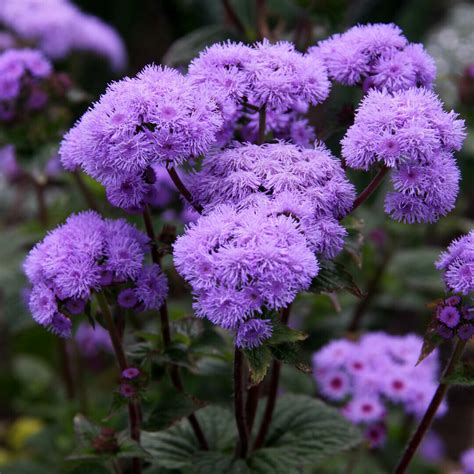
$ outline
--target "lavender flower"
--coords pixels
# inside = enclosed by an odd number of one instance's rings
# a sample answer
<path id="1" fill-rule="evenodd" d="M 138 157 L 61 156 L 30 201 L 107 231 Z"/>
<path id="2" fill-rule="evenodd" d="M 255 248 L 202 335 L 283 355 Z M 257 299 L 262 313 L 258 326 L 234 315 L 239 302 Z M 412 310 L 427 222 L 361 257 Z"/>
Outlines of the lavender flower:
<path id="1" fill-rule="evenodd" d="M 283 41 L 273 44 L 266 40 L 251 46 L 230 42 L 212 45 L 191 62 L 188 75 L 195 84 L 209 84 L 215 89 L 222 104 L 229 101 L 239 104 L 244 101 L 258 107 L 266 106 L 270 109 L 279 111 L 295 107 L 298 103 L 315 104 L 322 102 L 327 98 L 330 86 L 324 66 L 318 61 L 296 51 L 293 44 Z"/>
<path id="2" fill-rule="evenodd" d="M 103 351 L 110 354 L 113 350 L 112 343 L 108 331 L 107 331 L 99 325 L 93 327 L 87 322 L 81 322 L 78 327 L 74 337 L 79 349 L 80 353 L 86 357 L 92 359 L 98 356 L 99 352 Z"/>
<path id="3" fill-rule="evenodd" d="M 399 28 L 393 24 L 368 24 L 355 26 L 344 33 L 334 35 L 328 39 L 320 42 L 314 47 L 309 49 L 309 55 L 318 60 L 322 60 L 328 70 L 330 77 L 336 81 L 348 85 L 362 84 L 365 90 L 372 88 L 385 89 L 391 92 L 417 87 L 431 88 L 436 75 L 436 69 L 434 61 L 426 52 L 421 44 L 409 44 Z"/>
<path id="4" fill-rule="evenodd" d="M 412 164 L 425 164 L 435 162 L 441 152 L 450 153 L 461 148 L 465 136 L 464 123 L 454 112 L 447 113 L 443 111 L 441 102 L 433 93 L 424 89 L 411 89 L 391 94 L 385 91 L 371 91 L 363 100 L 356 113 L 354 125 L 350 127 L 342 141 L 342 153 L 348 165 L 353 168 L 366 170 L 378 161 L 391 168 Z"/>
<path id="5" fill-rule="evenodd" d="M 367 427 L 366 432 L 371 440 L 369 433 L 373 425 L 385 422 L 388 402 L 401 405 L 407 413 L 422 416 L 436 388 L 438 369 L 438 355 L 435 350 L 420 366 L 415 366 L 422 343 L 421 339 L 416 335 L 398 336 L 391 336 L 381 332 L 366 334 L 359 341 L 337 340 L 330 343 L 313 355 L 314 375 L 321 393 L 330 400 L 342 404 L 342 412 L 349 420 Z M 384 438 L 380 432 L 380 438 Z"/>
<path id="6" fill-rule="evenodd" d="M 470 448 L 463 453 L 460 458 L 461 464 L 464 470 L 464 474 L 470 474 L 474 473 L 474 448 Z"/>
<path id="7" fill-rule="evenodd" d="M 194 87 L 188 79 L 175 70 L 152 66 L 148 66 L 133 79 L 126 78 L 109 86 L 106 92 L 100 99 L 76 124 L 64 138 L 60 151 L 62 161 L 66 169 L 71 170 L 80 167 L 91 176 L 106 186 L 108 199 L 114 206 L 136 209 L 141 207 L 149 198 L 154 183 L 150 167 L 157 165 L 174 165 L 205 152 L 215 143 L 217 133 L 222 125 L 221 115 L 208 89 Z"/>
<path id="8" fill-rule="evenodd" d="M 227 329 L 238 329 L 240 325 L 262 312 L 264 308 L 271 309 L 283 308 L 292 302 L 298 292 L 307 288 L 318 271 L 318 263 L 308 246 L 294 219 L 283 215 L 269 217 L 263 208 L 238 211 L 229 206 L 221 206 L 188 227 L 185 234 L 179 237 L 174 245 L 174 257 L 176 268 L 192 287 L 195 301 L 194 305 L 197 317 L 206 317 L 213 323 Z M 239 344 L 258 326 L 262 338 L 267 337 L 269 327 L 261 322 L 252 324 L 242 329 L 237 339 Z M 258 342 L 258 337 L 252 335 L 252 341 Z"/>
<path id="9" fill-rule="evenodd" d="M 123 42 L 115 30 L 95 17 L 82 12 L 68 0 L 2 0 L 0 7 L 0 22 L 15 33 L 19 37 L 29 43 L 33 43 L 48 56 L 54 59 L 62 59 L 75 50 L 84 51 L 90 51 L 107 59 L 115 70 L 119 70 L 123 68 L 126 62 L 126 55 Z"/>
<path id="10" fill-rule="evenodd" d="M 81 313 L 92 292 L 101 290 L 104 272 L 111 272 L 112 278 L 122 282 L 131 282 L 134 288 L 130 290 L 135 301 L 139 299 L 143 286 L 143 274 L 149 271 L 147 266 L 142 266 L 149 239 L 126 221 L 102 219 L 97 213 L 90 211 L 68 217 L 66 223 L 51 232 L 31 250 L 24 264 L 25 273 L 33 286 L 28 305 L 35 321 L 62 336 L 69 336 L 71 327 L 70 321 L 66 315 Z M 152 286 L 151 280 L 156 280 L 162 292 L 148 297 L 148 304 L 158 308 L 163 301 L 166 293 L 163 289 L 164 275 L 153 266 L 153 270 L 149 277 L 148 286 Z M 119 295 L 119 303 L 129 302 L 129 298 L 123 298 L 124 289 Z"/>
<path id="11" fill-rule="evenodd" d="M 129 368 L 123 370 L 121 374 L 122 378 L 130 380 L 132 380 L 137 378 L 141 375 L 140 370 L 134 367 L 127 367 Z"/>
<path id="12" fill-rule="evenodd" d="M 188 184 L 195 199 L 208 211 L 221 204 L 231 204 L 244 208 L 263 205 L 269 213 L 291 215 L 297 219 L 313 250 L 327 257 L 333 257 L 341 250 L 346 232 L 337 221 L 351 209 L 355 194 L 354 187 L 348 181 L 338 161 L 321 145 L 313 149 L 307 149 L 281 142 L 274 144 L 267 144 L 260 146 L 248 144 L 238 145 L 208 156 L 203 161 L 201 170 L 190 177 Z"/>
<path id="13" fill-rule="evenodd" d="M 239 325 L 237 332 L 235 344 L 240 348 L 254 348 L 260 346 L 263 342 L 265 340 L 271 337 L 272 333 L 271 321 L 267 319 L 266 320 L 258 319 L 251 319 Z"/>
<path id="14" fill-rule="evenodd" d="M 447 250 L 441 254 L 435 265 L 437 269 L 444 271 L 444 280 L 447 288 L 456 293 L 461 293 L 466 295 L 470 292 L 474 291 L 474 231 L 473 231 L 455 240 L 448 246 Z"/>

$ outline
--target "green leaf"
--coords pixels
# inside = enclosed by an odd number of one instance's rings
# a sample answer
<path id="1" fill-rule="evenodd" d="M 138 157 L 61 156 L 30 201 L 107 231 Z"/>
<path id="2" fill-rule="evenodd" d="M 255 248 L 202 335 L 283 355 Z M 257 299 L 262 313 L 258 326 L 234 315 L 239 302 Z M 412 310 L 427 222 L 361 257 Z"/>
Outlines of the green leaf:
<path id="1" fill-rule="evenodd" d="M 278 399 L 273 417 L 264 447 L 251 455 L 248 461 L 251 474 L 286 474 L 292 472 L 302 472 L 306 466 L 313 466 L 328 458 L 353 448 L 361 443 L 363 439 L 358 429 L 344 418 L 337 410 L 316 399 L 301 395 L 287 395 Z"/>
<path id="2" fill-rule="evenodd" d="M 302 361 L 301 352 L 298 343 L 283 343 L 274 346 L 270 346 L 270 349 L 275 359 L 276 359 L 284 363 L 293 365 L 299 370 L 303 372 L 309 373 L 312 371 L 311 367 L 306 364 Z"/>
<path id="3" fill-rule="evenodd" d="M 144 429 L 151 432 L 161 430 L 170 426 L 184 417 L 186 417 L 204 406 L 204 402 L 191 397 L 181 392 L 171 389 L 162 394 L 162 395 L 158 402 L 154 404 L 154 408 L 143 428 Z"/>
<path id="4" fill-rule="evenodd" d="M 362 299 L 363 294 L 356 284 L 351 274 L 340 263 L 328 260 L 320 260 L 320 270 L 318 274 L 311 284 L 310 291 L 316 293 L 320 293 L 322 292 L 329 293 L 345 289 L 357 297 Z"/>
<path id="5" fill-rule="evenodd" d="M 182 420 L 167 430 L 154 433 L 143 431 L 141 443 L 143 447 L 155 460 L 160 467 L 171 469 L 184 469 L 188 471 L 202 454 L 199 450 L 194 433 L 191 428 L 188 420 Z M 195 413 L 205 434 L 209 447 L 209 452 L 225 453 L 232 454 L 235 446 L 237 434 L 232 413 L 227 409 L 217 406 L 209 406 Z M 210 453 L 204 453 L 207 457 Z"/>
<path id="6" fill-rule="evenodd" d="M 269 367 L 272 360 L 272 352 L 267 346 L 263 345 L 252 349 L 246 349 L 243 351 L 247 359 L 250 369 L 251 382 L 254 384 L 260 383 L 264 378 L 267 372 Z"/>
<path id="7" fill-rule="evenodd" d="M 290 328 L 282 323 L 278 320 L 272 320 L 272 335 L 265 343 L 272 345 L 277 345 L 281 343 L 285 343 L 301 341 L 307 339 L 308 335 L 300 331 L 295 330 Z"/>
<path id="8" fill-rule="evenodd" d="M 364 236 L 362 232 L 364 228 L 364 221 L 353 216 L 348 216 L 344 221 L 344 225 L 348 233 L 345 242 L 344 249 L 350 256 L 359 268 L 363 267 L 362 266 L 362 253 L 364 241 Z"/>
<path id="9" fill-rule="evenodd" d="M 436 349 L 444 340 L 437 334 L 437 330 L 438 324 L 436 317 L 432 314 L 431 320 L 428 326 L 423 338 L 423 342 L 421 350 L 420 355 L 416 364 L 417 366 Z"/>
<path id="10" fill-rule="evenodd" d="M 206 25 L 191 32 L 181 37 L 172 44 L 162 59 L 162 63 L 174 67 L 183 65 L 187 66 L 189 64 L 190 60 L 197 56 L 205 47 L 217 42 L 229 39 L 229 33 L 226 29 L 219 25 Z"/>
<path id="11" fill-rule="evenodd" d="M 474 362 L 461 362 L 457 364 L 452 374 L 444 378 L 443 377 L 443 382 L 451 385 L 470 386 L 474 386 Z"/>

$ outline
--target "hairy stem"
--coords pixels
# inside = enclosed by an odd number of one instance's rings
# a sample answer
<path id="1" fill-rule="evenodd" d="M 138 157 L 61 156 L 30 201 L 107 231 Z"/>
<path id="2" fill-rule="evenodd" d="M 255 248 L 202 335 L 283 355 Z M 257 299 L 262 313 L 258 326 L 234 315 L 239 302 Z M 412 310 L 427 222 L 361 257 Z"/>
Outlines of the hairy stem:
<path id="1" fill-rule="evenodd" d="M 433 420 L 441 403 L 443 400 L 450 384 L 448 384 L 442 381 L 452 373 L 463 352 L 466 342 L 464 341 L 458 340 L 444 372 L 442 376 L 441 381 L 423 417 L 417 429 L 407 445 L 403 454 L 393 474 L 401 474 L 405 473 L 411 461 Z"/>
<path id="2" fill-rule="evenodd" d="M 273 412 L 276 404 L 281 368 L 281 362 L 274 360 L 272 365 L 272 369 L 267 400 L 263 417 L 258 433 L 253 446 L 253 450 L 259 449 L 263 445 L 271 423 Z M 291 308 L 291 304 L 282 310 L 281 317 L 282 324 L 287 324 L 289 320 Z"/>
<path id="3" fill-rule="evenodd" d="M 249 438 L 246 416 L 244 405 L 243 369 L 243 354 L 240 349 L 236 348 L 234 358 L 234 411 L 239 437 L 239 441 L 235 454 L 241 458 L 245 458 L 248 450 L 248 436 Z"/>
<path id="4" fill-rule="evenodd" d="M 371 195 L 379 186 L 383 180 L 383 179 L 390 169 L 384 166 L 380 169 L 376 175 L 366 187 L 356 198 L 353 205 L 352 212 L 356 209 L 371 196 Z"/>
<path id="5" fill-rule="evenodd" d="M 170 177 L 178 190 L 185 199 L 200 215 L 203 211 L 203 207 L 199 204 L 194 202 L 193 198 L 190 192 L 186 187 L 182 181 L 174 168 L 168 168 L 167 170 Z"/>
<path id="6" fill-rule="evenodd" d="M 77 186 L 89 208 L 99 213 L 99 206 L 94 196 L 84 181 L 80 172 L 77 170 L 72 173 L 72 174 Z"/>
<path id="7" fill-rule="evenodd" d="M 143 214 L 144 221 L 147 234 L 151 241 L 151 254 L 153 263 L 161 266 L 161 261 L 156 244 L 155 232 L 154 229 L 151 214 L 148 206 L 145 206 Z M 161 332 L 165 349 L 169 347 L 171 343 L 171 334 L 166 299 L 159 310 L 160 318 L 160 324 Z M 198 420 L 194 413 L 193 413 L 187 417 L 202 450 L 209 450 L 207 441 Z M 178 366 L 174 364 L 170 364 L 170 377 L 174 387 L 180 392 L 184 392 L 184 387 L 180 375 Z"/>
<path id="8" fill-rule="evenodd" d="M 246 408 L 246 414 L 249 437 L 250 437 L 252 430 L 255 417 L 258 406 L 261 386 L 261 383 L 254 385 L 250 386 L 247 393 Z"/>
<path id="9" fill-rule="evenodd" d="M 100 292 L 96 294 L 97 300 L 108 329 L 116 358 L 120 371 L 125 370 L 128 366 L 128 364 L 119 333 L 118 332 L 111 313 L 108 303 L 104 294 Z M 140 408 L 137 401 L 129 401 L 128 406 L 129 419 L 131 438 L 140 443 Z M 132 474 L 141 474 L 141 462 L 139 458 L 132 458 Z"/>

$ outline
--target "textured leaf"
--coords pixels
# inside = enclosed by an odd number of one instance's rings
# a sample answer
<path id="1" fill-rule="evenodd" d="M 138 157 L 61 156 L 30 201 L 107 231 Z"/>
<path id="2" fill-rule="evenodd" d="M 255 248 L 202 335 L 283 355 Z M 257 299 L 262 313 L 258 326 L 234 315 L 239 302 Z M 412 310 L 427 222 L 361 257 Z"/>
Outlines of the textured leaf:
<path id="1" fill-rule="evenodd" d="M 286 325 L 282 324 L 279 320 L 272 321 L 273 330 L 272 335 L 265 343 L 272 345 L 276 345 L 281 343 L 301 341 L 307 339 L 308 335 L 300 331 L 292 329 Z"/>
<path id="2" fill-rule="evenodd" d="M 358 429 L 342 417 L 337 410 L 316 399 L 301 395 L 288 395 L 278 399 L 266 442 L 263 448 L 253 453 L 249 459 L 249 465 L 252 474 L 266 474 L 270 472 L 274 474 L 286 474 L 292 472 L 301 472 L 305 466 L 313 466 L 326 458 L 355 447 L 363 441 L 362 437 Z"/>
<path id="3" fill-rule="evenodd" d="M 250 374 L 252 383 L 257 384 L 261 382 L 264 378 L 267 372 L 269 367 L 272 360 L 272 353 L 268 347 L 264 345 L 251 349 L 247 349 L 243 351 L 245 355 L 249 365 L 250 369 Z"/>
<path id="4" fill-rule="evenodd" d="M 189 470 L 200 454 L 195 436 L 187 420 L 182 420 L 167 430 L 155 433 L 142 431 L 142 446 L 154 458 L 159 466 L 170 469 L 185 469 Z M 236 440 L 236 430 L 232 413 L 228 410 L 217 406 L 209 406 L 195 413 L 205 434 L 211 452 L 222 452 L 233 453 Z"/>
<path id="5" fill-rule="evenodd" d="M 143 429 L 150 431 L 158 431 L 168 427 L 197 410 L 203 407 L 204 403 L 185 394 L 174 390 L 169 390 L 163 394 L 159 401 L 154 404 L 154 408 L 146 424 L 144 424 Z"/>
<path id="6" fill-rule="evenodd" d="M 443 382 L 453 385 L 470 386 L 474 386 L 474 362 L 466 363 L 462 362 L 458 363 L 454 370 L 452 374 L 444 378 Z"/>
<path id="7" fill-rule="evenodd" d="M 271 351 L 274 357 L 278 360 L 284 363 L 293 365 L 299 370 L 307 373 L 311 372 L 311 367 L 310 367 L 302 361 L 300 349 L 298 343 L 283 343 L 274 346 L 270 346 Z"/>
<path id="8" fill-rule="evenodd" d="M 345 289 L 359 298 L 363 297 L 363 294 L 356 284 L 351 274 L 339 263 L 327 260 L 320 260 L 320 270 L 318 274 L 311 284 L 310 291 L 316 293 L 324 292 L 329 293 L 340 290 Z"/>

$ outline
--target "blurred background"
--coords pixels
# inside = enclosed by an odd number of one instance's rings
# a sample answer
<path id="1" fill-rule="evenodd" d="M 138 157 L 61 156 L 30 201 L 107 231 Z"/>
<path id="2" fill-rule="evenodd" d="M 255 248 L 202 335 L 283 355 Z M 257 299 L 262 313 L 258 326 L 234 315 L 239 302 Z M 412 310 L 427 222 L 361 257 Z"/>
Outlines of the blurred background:
<path id="1" fill-rule="evenodd" d="M 53 133 L 23 152 L 20 165 L 42 177 L 45 165 L 55 153 L 60 137 L 113 79 L 137 73 L 147 63 L 161 63 L 182 69 L 207 45 L 228 39 L 251 42 L 268 33 L 272 39 L 293 40 L 301 51 L 336 32 L 341 32 L 358 23 L 395 22 L 411 42 L 422 42 L 438 64 L 436 89 L 448 110 L 454 108 L 466 120 L 469 134 L 462 151 L 457 156 L 462 172 L 462 188 L 455 211 L 433 225 L 406 225 L 394 223 L 383 213 L 383 188 L 346 223 L 350 231 L 349 245 L 340 258 L 350 269 L 356 282 L 366 296 L 360 300 L 348 293 L 327 296 L 301 295 L 294 308 L 293 325 L 309 333 L 304 355 L 309 363 L 312 353 L 331 339 L 342 337 L 348 329 L 383 330 L 394 334 L 423 333 L 431 316 L 427 304 L 443 295 L 443 282 L 432 264 L 442 249 L 455 237 L 474 228 L 474 2 L 446 0 L 262 0 L 140 0 L 76 0 L 77 6 L 114 26 L 125 42 L 128 58 L 127 70 L 113 73 L 105 61 L 90 54 L 76 53 L 55 63 L 56 70 L 67 73 L 71 81 L 68 110 Z M 24 303 L 26 288 L 20 265 L 29 248 L 49 229 L 62 222 L 69 213 L 87 208 L 75 178 L 58 170 L 42 195 L 49 213 L 46 220 L 37 211 L 38 194 L 14 183 L 4 171 L 0 180 L 0 416 L 0 473 L 22 474 L 69 472 L 64 459 L 74 448 L 72 417 L 79 411 L 96 420 L 105 419 L 122 426 L 125 421 L 110 411 L 111 393 L 116 377 L 108 337 L 96 333 L 93 338 L 85 328 L 66 344 L 33 323 Z M 460 453 L 474 446 L 474 388 L 452 388 L 448 413 L 438 421 L 410 473 L 447 473 L 455 471 Z M 219 357 L 201 358 L 186 377 L 188 390 L 206 401 L 228 402 L 232 394 L 230 375 L 230 345 L 221 334 L 212 333 L 206 327 L 200 329 L 199 344 L 223 348 Z M 310 112 L 318 138 L 326 138 L 328 129 L 334 130 L 327 143 L 338 157 L 339 142 L 353 118 L 353 112 L 361 96 L 359 91 L 335 85 L 328 101 Z M 387 444 L 366 457 L 355 472 L 369 474 L 390 472 L 415 422 L 394 407 L 390 412 Z M 169 306 L 172 318 L 181 321 L 192 314 L 188 292 L 167 259 L 166 268 L 174 289 Z M 165 208 L 155 209 L 156 226 L 172 225 L 180 232 L 191 217 L 184 214 L 178 198 L 170 188 Z M 316 388 L 312 377 L 285 366 L 282 387 L 284 391 L 316 395 Z M 120 212 L 107 205 L 100 186 L 83 176 L 81 181 L 102 204 L 101 209 L 107 216 L 120 216 Z M 368 177 L 351 170 L 350 177 L 361 190 Z M 264 8 L 270 31 L 258 24 L 258 8 Z M 152 386 L 150 399 L 163 397 L 167 387 Z M 339 464 L 329 464 L 315 472 L 342 472 Z M 156 322 L 151 314 L 139 323 L 142 328 L 153 328 Z M 153 369 L 159 381 L 164 369 L 157 364 Z M 66 359 L 73 365 L 71 371 L 63 365 Z"/>

